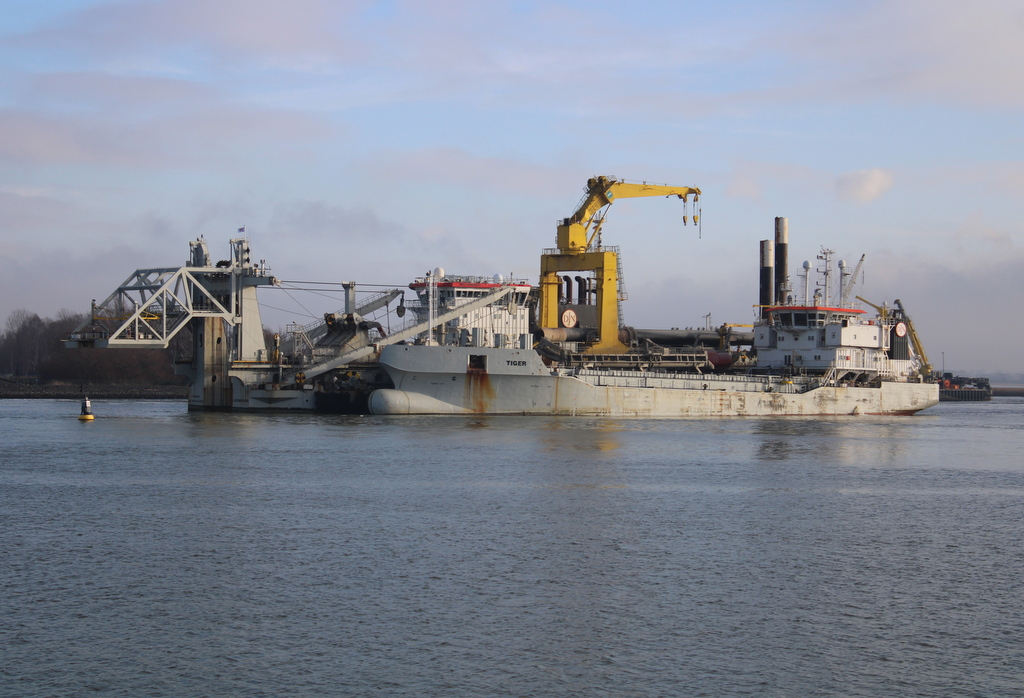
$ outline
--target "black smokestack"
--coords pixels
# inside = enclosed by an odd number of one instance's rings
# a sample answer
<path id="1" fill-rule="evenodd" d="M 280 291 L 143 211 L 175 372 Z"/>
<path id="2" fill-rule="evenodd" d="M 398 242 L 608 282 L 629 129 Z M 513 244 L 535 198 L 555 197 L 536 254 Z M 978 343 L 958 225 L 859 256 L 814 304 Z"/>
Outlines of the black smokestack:
<path id="1" fill-rule="evenodd" d="M 788 263 L 788 219 L 784 217 L 775 217 L 775 302 L 779 304 L 786 304 L 789 288 Z"/>
<path id="2" fill-rule="evenodd" d="M 765 307 L 774 305 L 775 301 L 774 295 L 775 291 L 774 258 L 773 250 L 774 244 L 772 240 L 762 240 L 760 244 L 760 267 L 759 304 L 762 308 L 762 318 L 766 318 L 768 314 Z"/>

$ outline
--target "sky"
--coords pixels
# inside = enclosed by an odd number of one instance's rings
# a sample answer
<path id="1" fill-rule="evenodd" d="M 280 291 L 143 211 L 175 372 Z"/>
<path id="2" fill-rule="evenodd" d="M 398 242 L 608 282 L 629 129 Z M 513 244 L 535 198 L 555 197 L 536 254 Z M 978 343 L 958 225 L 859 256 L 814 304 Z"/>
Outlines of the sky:
<path id="1" fill-rule="evenodd" d="M 1024 6 L 1016 0 L 843 2 L 645 2 L 573 1 L 151 0 L 0 0 L 0 323 L 18 308 L 51 317 L 62 309 L 86 313 L 138 268 L 182 266 L 191 240 L 204 235 L 216 259 L 228 258 L 228 242 L 244 225 L 256 259 L 265 259 L 279 279 L 403 286 L 434 266 L 462 274 L 509 274 L 536 282 L 541 249 L 554 246 L 556 221 L 573 213 L 591 176 L 700 187 L 701 226 L 682 225 L 681 201 L 657 198 L 619 201 L 609 209 L 603 243 L 620 246 L 626 289 L 625 322 L 643 328 L 702 326 L 708 313 L 714 322 L 750 323 L 758 295 L 758 242 L 772 236 L 776 215 L 789 218 L 792 271 L 827 247 L 851 264 L 867 255 L 855 292 L 877 304 L 902 299 L 935 367 L 967 374 L 1024 374 L 1024 127 Z M 278 328 L 340 308 L 336 299 L 267 288 L 259 293 L 266 324 Z"/>

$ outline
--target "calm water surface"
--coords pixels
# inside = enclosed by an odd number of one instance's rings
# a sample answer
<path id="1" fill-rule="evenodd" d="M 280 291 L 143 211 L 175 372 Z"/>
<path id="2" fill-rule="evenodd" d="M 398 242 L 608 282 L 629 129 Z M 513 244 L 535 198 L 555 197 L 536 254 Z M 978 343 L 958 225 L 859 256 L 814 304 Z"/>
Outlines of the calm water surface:
<path id="1" fill-rule="evenodd" d="M 189 414 L 182 403 L 94 401 L 95 423 L 79 423 L 75 401 L 0 400 L 0 696 L 737 696 L 1024 696 L 1024 399 L 1002 398 L 986 404 L 942 404 L 914 418 L 647 420 L 540 418 L 411 418 Z"/>

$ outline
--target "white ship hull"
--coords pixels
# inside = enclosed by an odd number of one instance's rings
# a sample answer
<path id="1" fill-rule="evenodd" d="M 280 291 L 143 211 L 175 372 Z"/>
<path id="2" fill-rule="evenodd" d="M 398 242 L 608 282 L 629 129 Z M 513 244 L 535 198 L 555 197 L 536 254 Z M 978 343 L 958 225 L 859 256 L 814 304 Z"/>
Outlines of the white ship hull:
<path id="1" fill-rule="evenodd" d="M 393 379 L 396 389 L 376 390 L 369 398 L 370 411 L 377 414 L 544 414 L 667 417 L 912 414 L 938 403 L 938 387 L 933 384 L 905 382 L 882 382 L 879 387 L 821 386 L 813 379 L 758 376 L 662 373 L 650 371 L 610 371 L 554 369 L 545 365 L 535 351 L 524 349 L 497 349 L 442 346 L 390 346 L 384 349 L 379 361 Z M 469 369 L 472 357 L 484 357 L 485 368 Z"/>

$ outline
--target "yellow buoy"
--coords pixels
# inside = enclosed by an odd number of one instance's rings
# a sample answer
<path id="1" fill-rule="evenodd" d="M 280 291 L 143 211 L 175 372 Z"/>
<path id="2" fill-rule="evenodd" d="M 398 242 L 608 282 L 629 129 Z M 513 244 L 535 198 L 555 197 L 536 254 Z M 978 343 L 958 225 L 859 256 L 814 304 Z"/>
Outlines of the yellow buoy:
<path id="1" fill-rule="evenodd" d="M 82 399 L 81 409 L 81 413 L 78 418 L 81 421 L 88 421 L 95 420 L 91 410 L 91 403 L 88 397 Z"/>

